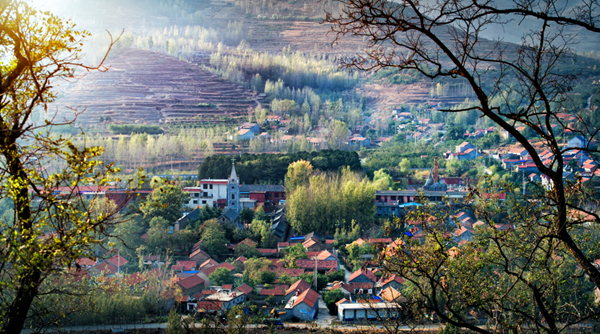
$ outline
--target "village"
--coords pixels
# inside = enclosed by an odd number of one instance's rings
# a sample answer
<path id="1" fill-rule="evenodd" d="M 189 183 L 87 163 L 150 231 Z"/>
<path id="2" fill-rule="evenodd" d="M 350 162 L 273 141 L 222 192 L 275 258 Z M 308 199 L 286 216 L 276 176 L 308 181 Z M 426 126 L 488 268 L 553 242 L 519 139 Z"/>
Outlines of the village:
<path id="1" fill-rule="evenodd" d="M 250 211 L 259 211 L 267 217 L 272 247 L 263 247 L 264 243 L 246 238 L 236 243 L 227 242 L 223 245 L 226 252 L 212 257 L 203 248 L 203 241 L 198 241 L 185 253 L 180 248 L 175 260 L 166 258 L 165 254 L 143 255 L 145 274 L 127 274 L 127 266 L 137 259 L 109 253 L 95 261 L 85 258 L 78 261 L 78 279 L 95 277 L 140 286 L 152 278 L 159 278 L 165 304 L 183 314 L 201 319 L 207 316 L 218 316 L 239 305 L 247 309 L 250 304 L 271 323 L 283 326 L 287 322 L 318 322 L 325 326 L 347 323 L 374 323 L 411 316 L 404 303 L 408 300 L 401 292 L 405 282 L 402 277 L 386 270 L 385 261 L 378 260 L 380 254 L 391 256 L 404 245 L 406 239 L 424 243 L 424 222 L 408 218 L 410 213 L 425 204 L 441 205 L 445 201 L 452 200 L 456 209 L 442 225 L 446 232 L 443 237 L 454 246 L 447 252 L 454 257 L 474 235 L 492 229 L 506 232 L 515 228 L 510 224 L 491 224 L 480 220 L 468 204 L 469 186 L 474 180 L 439 176 L 437 156 L 428 177 L 421 185 L 413 185 L 401 190 L 377 190 L 373 199 L 377 219 L 394 219 L 401 223 L 395 233 L 387 233 L 377 223 L 365 229 L 358 235 L 321 235 L 315 232 L 300 236 L 286 220 L 286 190 L 285 185 L 241 184 L 233 161 L 228 179 L 204 179 L 196 181 L 196 186 L 181 189 L 190 196 L 182 209 L 184 215 L 169 225 L 170 233 L 177 234 L 198 219 L 207 208 L 220 210 L 216 221 L 244 231 L 253 227 L 243 216 Z M 508 151 L 480 150 L 465 141 L 441 158 L 472 160 L 484 155 L 489 159 L 500 160 L 506 169 L 522 174 L 530 182 L 535 182 L 545 187 L 551 186 L 537 170 L 524 149 L 511 145 Z M 582 177 L 590 179 L 599 172 L 594 161 L 583 151 L 574 150 L 567 154 L 569 161 L 565 178 Z M 86 197 L 105 196 L 117 201 L 123 201 L 123 191 L 102 191 L 86 188 L 82 192 Z M 580 147 L 586 143 L 576 136 L 565 144 Z M 505 193 L 488 193 L 487 198 L 504 201 Z M 553 155 L 545 151 L 541 156 L 549 162 Z M 152 191 L 139 191 L 146 198 Z M 146 232 L 141 238 L 149 238 Z"/>

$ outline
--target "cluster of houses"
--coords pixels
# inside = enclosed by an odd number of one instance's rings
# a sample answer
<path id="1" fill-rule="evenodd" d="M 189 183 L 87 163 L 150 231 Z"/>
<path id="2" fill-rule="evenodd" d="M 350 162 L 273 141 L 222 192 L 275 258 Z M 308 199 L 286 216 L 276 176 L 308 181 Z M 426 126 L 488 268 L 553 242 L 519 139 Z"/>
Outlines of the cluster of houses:
<path id="1" fill-rule="evenodd" d="M 257 285 L 253 287 L 241 281 L 242 273 L 238 271 L 248 259 L 240 256 L 232 263 L 224 262 L 220 264 L 198 248 L 190 256 L 190 261 L 180 261 L 171 267 L 172 278 L 182 292 L 177 301 L 186 312 L 207 313 L 225 311 L 236 305 L 249 302 L 264 306 L 268 313 L 277 315 L 283 320 L 297 319 L 307 321 L 314 320 L 318 313 L 320 295 L 313 284 L 299 277 L 307 272 L 312 277 L 313 273 L 327 274 L 341 270 L 342 266 L 337 251 L 333 247 L 333 239 L 326 239 L 314 232 L 304 236 L 292 237 L 287 241 L 278 243 L 276 250 L 257 249 L 262 256 L 273 263 L 268 270 L 276 274 L 278 279 L 284 276 L 292 277 L 294 281 L 291 285 L 283 284 L 277 280 L 272 286 Z M 407 301 L 400 293 L 404 280 L 398 275 L 376 275 L 381 270 L 377 268 L 361 269 L 349 275 L 347 280 L 330 283 L 323 292 L 340 289 L 345 297 L 336 303 L 338 310 L 338 318 L 342 321 L 356 321 L 386 317 L 398 317 L 401 313 L 401 304 Z M 282 259 L 286 248 L 300 243 L 306 251 L 308 259 L 296 259 L 296 268 L 286 268 Z M 217 286 L 210 281 L 210 275 L 218 268 L 225 268 L 237 277 L 236 283 Z M 392 238 L 366 239 L 360 238 L 353 242 L 359 245 L 366 243 L 379 244 L 388 247 L 398 247 L 400 241 L 392 242 Z M 248 238 L 236 245 L 226 245 L 233 254 L 239 245 L 255 247 L 255 243 Z M 267 306 L 264 300 L 271 296 L 275 304 Z M 372 309 L 373 304 L 377 312 Z"/>
<path id="2" fill-rule="evenodd" d="M 238 127 L 237 138 L 240 140 L 248 141 L 256 138 L 260 138 L 275 144 L 285 145 L 305 139 L 314 149 L 322 149 L 326 148 L 326 139 L 322 136 L 315 136 L 293 135 L 288 134 L 290 120 L 284 120 L 278 115 L 266 116 L 265 124 L 270 130 L 277 131 L 283 135 L 279 136 L 273 137 L 266 131 L 261 132 L 260 127 L 257 123 L 244 123 Z M 391 141 L 391 137 L 382 137 L 372 140 L 366 137 L 365 132 L 369 127 L 358 126 L 352 131 L 348 130 L 348 137 L 342 143 L 351 147 L 365 147 L 380 146 L 382 142 L 387 142 Z M 231 135 L 229 139 L 234 139 Z"/>

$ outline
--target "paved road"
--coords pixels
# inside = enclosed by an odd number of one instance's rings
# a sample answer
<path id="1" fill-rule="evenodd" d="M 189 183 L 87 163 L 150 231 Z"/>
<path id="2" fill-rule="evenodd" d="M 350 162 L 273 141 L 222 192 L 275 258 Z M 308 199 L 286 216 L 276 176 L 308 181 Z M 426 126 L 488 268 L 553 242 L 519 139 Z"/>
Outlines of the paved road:
<path id="1" fill-rule="evenodd" d="M 60 333 L 71 332 L 86 332 L 98 330 L 108 330 L 115 329 L 115 333 L 119 330 L 138 329 L 160 329 L 167 328 L 167 323 L 154 323 L 152 324 L 134 324 L 114 325 L 82 326 L 64 327 L 60 329 Z M 319 312 L 319 321 L 311 323 L 286 323 L 285 328 L 312 328 L 316 327 L 321 328 L 331 328 L 349 330 L 371 330 L 374 328 L 383 328 L 382 326 L 366 325 L 338 325 L 324 324 L 320 322 L 321 318 L 321 309 Z M 415 328 L 406 326 L 399 327 L 399 330 L 406 331 L 411 331 L 416 330 L 437 332 L 442 327 L 436 323 L 435 325 L 426 325 Z M 249 325 L 249 328 L 256 328 L 264 325 Z M 196 327 L 200 327 L 201 323 L 196 323 Z M 52 332 L 50 329 L 48 332 Z"/>

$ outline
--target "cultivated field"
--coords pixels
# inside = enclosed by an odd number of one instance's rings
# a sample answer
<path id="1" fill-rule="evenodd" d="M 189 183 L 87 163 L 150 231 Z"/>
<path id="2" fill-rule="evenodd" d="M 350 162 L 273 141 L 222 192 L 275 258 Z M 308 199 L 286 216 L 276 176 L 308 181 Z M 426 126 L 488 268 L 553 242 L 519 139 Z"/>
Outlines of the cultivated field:
<path id="1" fill-rule="evenodd" d="M 94 72 L 64 87 L 64 93 L 53 105 L 64 115 L 71 116 L 72 112 L 68 108 L 79 108 L 80 112 L 85 105 L 86 111 L 78 117 L 77 124 L 82 126 L 97 125 L 100 119 L 110 118 L 110 123 L 147 123 L 156 124 L 179 123 L 198 123 L 213 124 L 239 122 L 238 118 L 246 118 L 249 110 L 255 108 L 261 99 L 256 93 L 237 84 L 226 81 L 189 63 L 160 53 L 136 49 L 128 49 L 114 54 L 107 62 L 111 69 L 104 73 Z"/>

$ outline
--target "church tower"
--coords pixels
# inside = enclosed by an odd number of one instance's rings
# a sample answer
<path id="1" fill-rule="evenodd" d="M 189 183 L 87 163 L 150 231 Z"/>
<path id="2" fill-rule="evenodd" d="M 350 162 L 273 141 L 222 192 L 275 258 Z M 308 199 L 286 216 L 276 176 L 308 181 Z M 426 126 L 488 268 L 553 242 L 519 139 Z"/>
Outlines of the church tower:
<path id="1" fill-rule="evenodd" d="M 228 178 L 227 197 L 227 207 L 239 214 L 240 209 L 239 204 L 239 179 L 236 172 L 233 160 L 232 164 L 232 168 L 230 177 Z"/>

